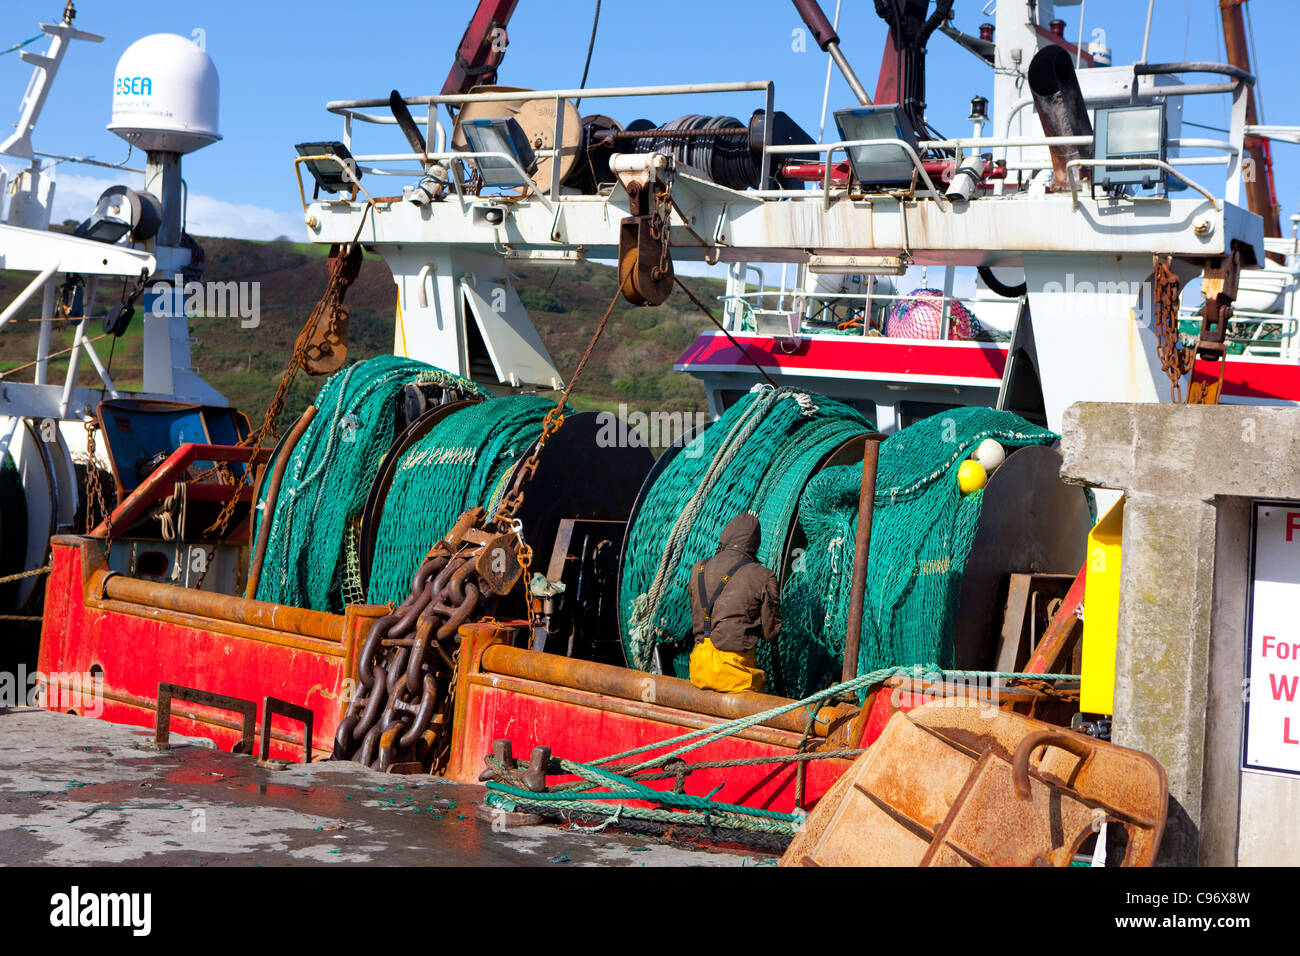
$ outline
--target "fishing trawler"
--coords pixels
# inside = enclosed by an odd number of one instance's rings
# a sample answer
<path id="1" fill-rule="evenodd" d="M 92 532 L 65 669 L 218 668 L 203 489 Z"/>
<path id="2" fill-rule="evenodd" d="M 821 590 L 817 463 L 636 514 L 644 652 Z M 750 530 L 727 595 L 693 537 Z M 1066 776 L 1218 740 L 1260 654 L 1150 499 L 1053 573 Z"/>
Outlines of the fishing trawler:
<path id="1" fill-rule="evenodd" d="M 147 155 L 144 169 L 77 156 L 58 155 L 36 149 L 32 136 L 64 59 L 76 43 L 100 43 L 104 37 L 74 27 L 75 7 L 68 2 L 60 22 L 46 25 L 27 44 L 48 38 L 46 50 L 19 54 L 33 69 L 13 132 L 0 146 L 0 159 L 21 162 L 12 180 L 0 169 L 0 191 L 9 197 L 0 234 L 0 266 L 24 277 L 22 289 L 0 310 L 0 460 L 6 470 L 0 485 L 0 612 L 16 634 L 4 653 L 11 664 L 34 654 L 35 624 L 40 622 L 50 536 L 85 530 L 137 485 L 184 439 L 235 445 L 248 431 L 247 420 L 200 378 L 191 362 L 188 322 L 184 310 L 154 309 L 149 287 L 159 279 L 197 282 L 204 270 L 203 250 L 185 231 L 180 157 L 218 140 L 216 71 L 206 53 L 184 38 L 160 33 L 130 45 L 118 64 L 112 129 Z M 50 228 L 56 182 L 51 168 L 67 162 L 143 177 L 142 189 L 118 185 L 105 190 L 85 220 L 69 233 Z M 116 347 L 131 330 L 122 352 L 135 351 L 143 387 L 130 393 L 116 382 L 101 350 Z M 169 554 L 154 572 L 161 578 L 186 565 L 163 541 L 156 548 Z M 116 435 L 111 453 L 93 439 L 96 432 Z M 146 73 L 161 85 L 156 89 L 139 78 Z M 56 347 L 71 332 L 69 348 Z M 20 636 L 31 630 L 30 649 Z M 83 360 L 94 373 L 88 384 Z"/>
<path id="2" fill-rule="evenodd" d="M 141 569 L 159 563 L 139 527 L 178 505 L 173 490 L 194 461 L 249 462 L 248 447 L 182 444 L 90 534 L 55 536 L 41 649 L 47 707 L 63 709 L 89 681 L 108 721 L 182 731 L 267 758 L 337 757 L 389 771 L 489 782 L 488 805 L 503 814 L 548 810 L 608 822 L 593 793 L 627 787 L 617 824 L 789 835 L 903 711 L 975 681 L 975 701 L 1083 732 L 1068 740 L 1105 739 L 1110 711 L 1080 709 L 1078 681 L 1084 560 L 1096 505 L 1082 488 L 1062 483 L 1055 435 L 1073 402 L 1164 402 L 1184 386 L 1200 400 L 1295 403 L 1294 274 L 1267 261 L 1294 251 L 1237 201 L 1255 136 L 1247 104 L 1254 79 L 1242 65 L 1195 62 L 1117 66 L 1066 41 L 1048 2 L 1000 1 L 995 24 L 968 37 L 919 0 L 889 5 L 886 69 L 869 97 L 816 4 L 795 4 L 860 101 L 835 112 L 840 139 L 819 144 L 781 111 L 770 81 L 539 90 L 495 86 L 513 1 L 483 0 L 441 94 L 331 101 L 342 137 L 301 142 L 294 164 L 309 238 L 331 248 L 328 286 L 298 340 L 335 355 L 346 334 L 345 294 L 368 248 L 382 257 L 398 285 L 393 354 L 337 371 L 255 474 L 207 478 L 206 498 L 232 502 L 211 526 L 182 522 L 174 543 L 207 563 L 215 548 L 238 547 L 249 563 L 241 586 L 161 582 Z M 566 382 L 532 325 L 509 270 L 513 262 L 572 264 L 615 261 L 619 294 L 593 328 L 593 348 L 620 301 L 651 308 L 676 295 L 715 317 L 675 275 L 674 262 L 727 263 L 722 315 L 676 363 L 704 382 L 714 422 L 654 455 L 623 423 L 567 408 L 591 348 Z M 758 558 L 780 579 L 787 631 L 762 659 L 772 693 L 721 694 L 690 683 L 684 581 L 733 514 L 757 512 L 765 534 Z M 994 69 L 993 115 L 974 109 L 974 137 L 937 138 L 923 121 L 925 41 L 939 28 Z M 615 113 L 646 96 L 706 100 L 720 94 L 753 96 L 750 118 L 694 112 L 664 124 L 577 113 L 576 97 Z M 1224 142 L 1181 136 L 1179 113 L 1187 96 L 1229 96 L 1234 120 Z M 1164 825 L 1163 801 L 1154 816 L 1114 810 L 1149 863 Z M 896 281 L 913 265 L 943 272 L 942 289 L 900 291 Z M 1205 300 L 1189 334 L 1179 289 L 1199 273 Z M 977 269 L 988 292 L 965 300 L 952 295 L 958 269 Z M 1056 862 L 1095 850 L 1088 832 L 1069 837 Z M 612 763 L 680 743 L 680 749 L 641 764 Z M 589 783 L 580 800 L 547 779 Z M 1223 172 L 1215 189 L 1186 170 Z M 1057 757 L 1024 754 L 1036 774 Z"/>

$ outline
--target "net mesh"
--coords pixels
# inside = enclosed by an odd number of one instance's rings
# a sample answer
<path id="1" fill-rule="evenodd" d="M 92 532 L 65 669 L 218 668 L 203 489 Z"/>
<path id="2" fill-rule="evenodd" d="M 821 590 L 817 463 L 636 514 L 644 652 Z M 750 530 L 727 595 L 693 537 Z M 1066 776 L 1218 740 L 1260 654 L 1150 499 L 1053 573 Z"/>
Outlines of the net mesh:
<path id="1" fill-rule="evenodd" d="M 1009 453 L 1031 444 L 1052 444 L 1059 436 L 1006 412 L 974 407 L 951 409 L 892 434 L 880 447 L 867 580 L 857 668 L 858 674 L 885 667 L 924 665 L 952 668 L 954 660 L 953 634 L 961 581 L 979 520 L 983 490 L 963 494 L 957 484 L 957 467 L 986 438 L 996 439 Z M 798 698 L 830 685 L 839 678 L 845 645 L 862 465 L 825 468 L 806 485 L 799 503 L 799 517 L 808 539 L 805 552 L 782 587 L 783 632 L 770 672 L 775 692 Z"/>
<path id="2" fill-rule="evenodd" d="M 517 396 L 491 399 L 449 414 L 407 450 L 397 465 L 379 523 L 367 599 L 372 603 L 399 602 L 407 596 L 413 577 L 430 547 L 444 536 L 467 507 L 482 506 L 492 513 L 508 482 L 509 474 L 540 434 L 542 420 L 554 403 L 538 397 Z"/>
<path id="3" fill-rule="evenodd" d="M 347 577 L 347 542 L 360 515 L 373 477 L 393 440 L 397 423 L 396 404 L 404 386 L 435 370 L 424 362 L 384 354 L 335 373 L 321 388 L 314 403 L 318 411 L 289 458 L 277 498 L 256 599 L 339 614 L 344 606 L 343 588 Z M 266 520 L 263 490 L 256 524 Z"/>
<path id="4" fill-rule="evenodd" d="M 804 483 L 827 454 L 851 437 L 873 431 L 873 425 L 856 410 L 832 400 L 783 387 L 758 386 L 730 407 L 716 422 L 676 454 L 646 494 L 629 532 L 620 582 L 621 634 L 629 664 L 640 669 L 649 669 L 656 644 L 665 672 L 688 677 L 691 624 L 688 591 L 689 572 L 694 563 L 716 552 L 721 528 L 738 513 L 748 510 L 759 517 L 762 531 L 758 560 L 779 574 L 787 533 Z"/>

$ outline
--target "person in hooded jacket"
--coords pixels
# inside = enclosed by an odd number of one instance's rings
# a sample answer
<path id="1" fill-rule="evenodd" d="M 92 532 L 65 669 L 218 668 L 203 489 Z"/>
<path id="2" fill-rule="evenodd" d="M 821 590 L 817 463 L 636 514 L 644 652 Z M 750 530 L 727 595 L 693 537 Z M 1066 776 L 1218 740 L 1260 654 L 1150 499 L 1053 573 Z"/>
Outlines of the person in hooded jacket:
<path id="1" fill-rule="evenodd" d="M 757 561 L 756 554 L 762 537 L 758 519 L 750 513 L 740 513 L 726 525 L 720 536 L 718 553 L 692 568 L 689 591 L 695 644 L 690 659 L 690 680 L 696 687 L 724 692 L 762 691 L 765 673 L 756 666 L 757 640 L 775 641 L 781 629 L 779 593 L 774 573 Z"/>

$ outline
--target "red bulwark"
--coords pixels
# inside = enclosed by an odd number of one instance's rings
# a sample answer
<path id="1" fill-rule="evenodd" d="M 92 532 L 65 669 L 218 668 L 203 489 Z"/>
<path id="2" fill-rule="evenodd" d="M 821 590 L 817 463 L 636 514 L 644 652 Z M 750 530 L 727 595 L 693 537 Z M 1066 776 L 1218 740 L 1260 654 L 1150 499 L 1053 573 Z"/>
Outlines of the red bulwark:
<path id="1" fill-rule="evenodd" d="M 103 564 L 101 542 L 81 537 L 56 537 L 52 542 L 52 569 L 48 580 L 39 662 L 45 707 L 152 729 L 156 721 L 158 683 L 167 682 L 253 701 L 257 705 L 259 735 L 263 697 L 271 696 L 311 709 L 315 718 L 313 749 L 318 756 L 329 754 L 338 722 L 345 675 L 350 673 L 359 633 L 367 624 L 371 608 L 344 616 L 326 615 L 112 575 Z M 213 739 L 222 750 L 230 750 L 240 737 L 237 715 L 179 701 L 172 704 L 172 733 Z M 271 757 L 301 761 L 303 726 L 278 717 L 272 725 Z M 113 591 L 129 589 L 157 595 L 157 600 L 144 601 L 112 597 Z M 273 618 L 283 618 L 284 626 L 273 626 Z"/>

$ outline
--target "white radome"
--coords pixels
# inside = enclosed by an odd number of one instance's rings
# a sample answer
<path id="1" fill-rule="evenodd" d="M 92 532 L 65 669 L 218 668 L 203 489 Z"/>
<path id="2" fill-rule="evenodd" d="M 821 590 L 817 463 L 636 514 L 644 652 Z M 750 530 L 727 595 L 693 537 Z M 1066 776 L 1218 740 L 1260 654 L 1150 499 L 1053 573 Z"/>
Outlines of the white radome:
<path id="1" fill-rule="evenodd" d="M 987 473 L 991 475 L 995 469 L 999 467 L 1005 459 L 1005 450 L 1001 444 L 992 438 L 987 438 L 981 441 L 969 458 L 981 464 Z"/>
<path id="2" fill-rule="evenodd" d="M 216 68 L 208 54 L 189 39 L 175 34 L 160 33 L 144 37 L 130 45 L 119 59 L 114 75 L 112 120 L 107 128 L 140 149 L 182 153 L 188 153 L 221 139 L 218 129 L 219 107 L 219 82 Z"/>

